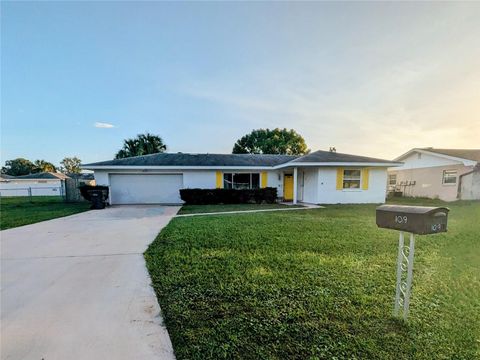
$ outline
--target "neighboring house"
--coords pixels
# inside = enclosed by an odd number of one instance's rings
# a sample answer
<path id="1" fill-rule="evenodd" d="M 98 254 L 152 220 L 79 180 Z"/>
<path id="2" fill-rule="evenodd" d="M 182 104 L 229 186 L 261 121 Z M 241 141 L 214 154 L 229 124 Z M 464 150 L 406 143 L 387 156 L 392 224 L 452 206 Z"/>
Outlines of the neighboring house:
<path id="1" fill-rule="evenodd" d="M 63 196 L 65 187 L 64 181 L 68 178 L 66 175 L 60 173 L 46 172 L 19 176 L 11 176 L 2 174 L 0 178 L 0 196 L 4 197 L 19 196 Z"/>
<path id="2" fill-rule="evenodd" d="M 397 191 L 408 197 L 420 197 L 437 198 L 447 201 L 453 201 L 457 199 L 480 199 L 479 180 L 480 149 L 447 149 L 425 148 L 415 148 L 393 160 L 404 162 L 402 166 L 388 169 L 388 192 Z"/>
<path id="3" fill-rule="evenodd" d="M 182 203 L 178 190 L 184 188 L 232 188 L 237 189 L 273 187 L 277 189 L 279 197 L 286 201 L 312 203 L 384 203 L 386 194 L 387 167 L 401 165 L 392 161 L 325 151 L 317 151 L 304 156 L 253 154 L 199 154 L 169 153 L 157 154 L 86 164 L 81 167 L 94 171 L 97 185 L 110 186 L 110 204 Z"/>

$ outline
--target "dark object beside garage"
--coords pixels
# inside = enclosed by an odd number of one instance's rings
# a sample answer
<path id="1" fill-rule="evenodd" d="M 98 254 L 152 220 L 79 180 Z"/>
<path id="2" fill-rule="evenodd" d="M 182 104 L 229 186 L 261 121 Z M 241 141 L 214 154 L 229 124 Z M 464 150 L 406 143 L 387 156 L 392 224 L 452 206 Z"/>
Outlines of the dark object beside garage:
<path id="1" fill-rule="evenodd" d="M 398 230 L 420 235 L 438 233 L 447 231 L 447 222 L 449 209 L 445 207 L 432 207 L 416 206 L 394 205 L 383 205 L 376 208 L 376 223 L 378 227 Z"/>
<path id="2" fill-rule="evenodd" d="M 106 206 L 106 202 L 108 198 L 108 190 L 98 189 L 96 190 L 89 190 L 88 193 L 90 200 L 92 204 L 90 209 L 104 209 Z"/>

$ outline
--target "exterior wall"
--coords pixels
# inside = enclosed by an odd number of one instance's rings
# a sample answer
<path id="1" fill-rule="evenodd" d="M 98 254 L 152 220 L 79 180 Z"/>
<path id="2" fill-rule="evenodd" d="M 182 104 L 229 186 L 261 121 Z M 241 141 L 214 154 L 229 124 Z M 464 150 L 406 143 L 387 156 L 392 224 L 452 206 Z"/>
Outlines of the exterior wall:
<path id="1" fill-rule="evenodd" d="M 472 172 L 461 177 L 460 186 L 460 200 L 480 200 L 480 168 L 479 170 Z"/>
<path id="2" fill-rule="evenodd" d="M 337 168 L 318 168 L 318 188 L 317 203 L 322 204 L 343 204 L 366 203 L 384 203 L 386 198 L 386 189 L 385 185 L 387 180 L 387 172 L 386 168 L 369 168 L 369 180 L 368 189 L 346 189 L 336 190 Z"/>
<path id="3" fill-rule="evenodd" d="M 460 163 L 454 160 L 448 159 L 441 157 L 424 153 L 419 153 L 415 152 L 405 158 L 401 160 L 404 164 L 402 166 L 391 168 L 397 170 L 402 170 L 418 168 L 425 168 L 441 166 L 457 165 Z"/>
<path id="4" fill-rule="evenodd" d="M 267 187 L 270 187 L 277 188 L 278 196 L 279 196 L 284 193 L 283 192 L 283 184 L 281 175 L 279 171 L 267 171 L 267 177 L 268 175 L 267 182 Z"/>
<path id="5" fill-rule="evenodd" d="M 212 189 L 216 187 L 216 171 L 184 171 L 184 188 L 195 188 Z"/>
<path id="6" fill-rule="evenodd" d="M 4 197 L 21 196 L 30 196 L 30 194 L 33 196 L 63 196 L 64 192 L 64 188 L 61 180 L 25 180 L 11 179 L 13 180 L 4 181 L 0 182 L 0 196 Z"/>
<path id="7" fill-rule="evenodd" d="M 397 190 L 402 191 L 405 197 L 417 197 L 438 198 L 445 201 L 452 201 L 457 200 L 459 176 L 472 170 L 472 167 L 468 167 L 457 162 L 456 164 L 445 164 L 441 166 L 418 168 L 409 168 L 402 170 L 400 168 L 389 170 L 387 174 L 397 174 L 396 184 Z M 457 170 L 457 182 L 454 184 L 442 184 L 444 170 Z"/>
<path id="8" fill-rule="evenodd" d="M 107 171 L 95 170 L 94 172 L 94 176 L 96 184 L 97 185 L 105 186 L 109 186 L 109 178 L 108 173 Z"/>

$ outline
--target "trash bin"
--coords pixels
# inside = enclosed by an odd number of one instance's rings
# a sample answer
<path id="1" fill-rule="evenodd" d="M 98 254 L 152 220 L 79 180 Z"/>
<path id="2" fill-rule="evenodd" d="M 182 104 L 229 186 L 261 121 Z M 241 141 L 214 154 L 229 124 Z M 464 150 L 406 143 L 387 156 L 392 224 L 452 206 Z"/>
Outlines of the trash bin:
<path id="1" fill-rule="evenodd" d="M 91 209 L 104 209 L 106 206 L 106 201 L 108 197 L 108 191 L 104 190 L 89 190 L 88 193 L 89 193 L 92 205 L 91 204 Z"/>

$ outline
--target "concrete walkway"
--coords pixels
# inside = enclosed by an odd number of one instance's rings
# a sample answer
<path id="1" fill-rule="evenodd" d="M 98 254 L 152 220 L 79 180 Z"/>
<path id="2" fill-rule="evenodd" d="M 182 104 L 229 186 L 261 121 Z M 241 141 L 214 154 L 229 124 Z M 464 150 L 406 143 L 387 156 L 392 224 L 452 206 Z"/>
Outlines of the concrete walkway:
<path id="1" fill-rule="evenodd" d="M 142 206 L 125 206 L 93 211 L 7 230 L 0 232 L 1 243 L 1 359 L 8 360 L 33 359 L 37 360 L 74 359 L 78 360 L 113 359 L 174 359 L 172 347 L 166 328 L 162 324 L 159 307 L 153 291 L 142 254 L 158 233 L 178 211 L 180 207 Z"/>
<path id="2" fill-rule="evenodd" d="M 305 210 L 321 208 L 325 208 L 323 206 L 311 204 L 302 204 L 302 207 L 279 208 L 266 209 L 254 210 L 244 210 L 232 211 L 216 212 L 202 213 L 182 214 L 174 216 L 176 217 L 182 217 L 203 216 L 213 215 L 234 214 L 248 213 L 267 212 L 284 211 Z"/>

